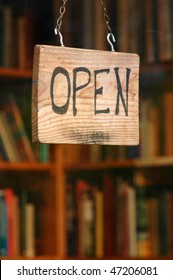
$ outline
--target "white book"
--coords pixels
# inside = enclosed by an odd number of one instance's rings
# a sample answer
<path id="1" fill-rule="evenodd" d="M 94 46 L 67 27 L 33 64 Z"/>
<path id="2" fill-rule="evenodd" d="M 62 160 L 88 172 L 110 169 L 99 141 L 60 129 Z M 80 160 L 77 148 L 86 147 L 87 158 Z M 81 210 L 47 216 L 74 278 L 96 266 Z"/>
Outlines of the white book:
<path id="1" fill-rule="evenodd" d="M 87 198 L 87 193 L 86 196 L 86 197 L 83 198 L 81 210 L 82 211 L 81 215 L 82 223 L 82 229 L 81 233 L 82 237 L 81 239 L 82 247 L 82 255 L 87 256 L 88 254 L 88 256 L 93 254 L 94 246 L 94 204 L 92 199 L 88 197 Z"/>
<path id="2" fill-rule="evenodd" d="M 137 244 L 136 227 L 136 200 L 135 189 L 129 185 L 128 188 L 128 217 L 129 225 L 128 223 L 129 237 L 129 256 L 133 257 L 137 255 Z"/>
<path id="3" fill-rule="evenodd" d="M 26 229 L 25 231 L 26 237 L 25 255 L 28 257 L 34 257 L 35 255 L 35 208 L 33 203 L 27 203 L 25 207 L 26 207 L 25 215 L 26 221 L 25 225 Z"/>

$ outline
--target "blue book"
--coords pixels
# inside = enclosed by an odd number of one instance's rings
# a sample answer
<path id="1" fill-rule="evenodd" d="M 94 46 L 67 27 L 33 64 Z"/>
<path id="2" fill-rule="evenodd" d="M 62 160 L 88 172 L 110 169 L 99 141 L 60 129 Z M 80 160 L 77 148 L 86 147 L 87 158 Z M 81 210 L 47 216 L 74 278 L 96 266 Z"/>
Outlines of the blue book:
<path id="1" fill-rule="evenodd" d="M 2 190 L 0 190 L 0 256 L 7 256 L 8 252 L 8 233 L 7 216 L 7 206 L 5 202 L 4 195 L 4 191 Z"/>
<path id="2" fill-rule="evenodd" d="M 40 143 L 40 162 L 45 163 L 49 162 L 49 145 L 48 144 Z"/>

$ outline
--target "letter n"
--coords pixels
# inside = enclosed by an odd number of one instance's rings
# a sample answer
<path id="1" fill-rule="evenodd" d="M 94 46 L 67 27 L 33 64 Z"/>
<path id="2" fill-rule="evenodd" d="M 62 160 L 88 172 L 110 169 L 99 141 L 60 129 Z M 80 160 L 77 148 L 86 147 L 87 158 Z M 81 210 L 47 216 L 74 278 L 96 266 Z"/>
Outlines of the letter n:
<path id="1" fill-rule="evenodd" d="M 117 101 L 115 111 L 115 115 L 118 115 L 119 113 L 119 109 L 120 97 L 122 102 L 122 103 L 126 116 L 128 116 L 128 101 L 129 85 L 129 80 L 131 69 L 127 68 L 126 69 L 126 101 L 125 101 L 122 90 L 122 86 L 120 81 L 119 72 L 118 74 L 119 70 L 119 69 L 118 67 L 114 69 L 116 77 L 118 90 L 117 99 Z"/>

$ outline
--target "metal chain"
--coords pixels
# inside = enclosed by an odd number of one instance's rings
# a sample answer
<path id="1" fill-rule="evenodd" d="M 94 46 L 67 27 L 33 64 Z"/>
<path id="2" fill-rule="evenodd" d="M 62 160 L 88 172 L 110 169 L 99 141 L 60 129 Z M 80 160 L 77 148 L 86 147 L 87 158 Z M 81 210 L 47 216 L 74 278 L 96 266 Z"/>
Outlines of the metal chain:
<path id="1" fill-rule="evenodd" d="M 108 15 L 106 5 L 104 0 L 100 0 L 100 2 L 103 8 L 105 22 L 107 26 L 108 32 L 109 33 L 113 34 L 112 33 L 112 30 L 110 26 L 109 20 L 109 16 Z"/>
<path id="2" fill-rule="evenodd" d="M 60 30 L 62 23 L 62 19 L 64 15 L 65 11 L 65 7 L 66 3 L 68 0 L 63 0 L 63 3 L 61 7 L 60 6 L 59 14 L 60 14 L 58 19 L 57 20 L 57 24 L 54 30 L 55 34 L 58 35 L 59 33 L 60 38 L 61 46 L 64 46 L 63 42 L 63 38 L 61 33 Z"/>
<path id="3" fill-rule="evenodd" d="M 110 26 L 109 18 L 106 7 L 105 0 L 100 0 L 100 2 L 103 8 L 105 22 L 107 26 L 108 33 L 107 38 L 108 42 L 111 46 L 112 51 L 115 51 L 114 47 L 111 41 L 110 42 L 110 37 L 112 38 L 113 42 L 115 42 L 115 38 L 112 32 L 112 30 Z M 60 14 L 58 19 L 57 20 L 57 24 L 54 30 L 55 34 L 58 35 L 59 33 L 60 38 L 61 46 L 64 46 L 63 42 L 63 38 L 61 33 L 60 30 L 62 23 L 62 19 L 64 15 L 65 11 L 65 7 L 66 3 L 68 0 L 62 0 L 63 2 L 62 6 L 60 7 L 59 14 Z"/>
<path id="4" fill-rule="evenodd" d="M 57 32 L 60 31 L 61 26 L 62 22 L 62 19 L 65 12 L 65 8 L 66 2 L 69 0 L 63 0 L 63 3 L 61 7 L 60 8 L 59 13 L 60 15 L 58 19 L 57 20 L 57 24 L 55 28 L 55 29 Z"/>
<path id="5" fill-rule="evenodd" d="M 112 32 L 112 30 L 110 26 L 109 18 L 106 7 L 105 0 L 100 0 L 100 2 L 103 8 L 105 22 L 107 26 L 108 33 L 107 36 L 107 40 L 111 47 L 111 50 L 114 51 L 115 51 L 113 44 L 116 42 L 115 38 Z M 110 41 L 110 37 L 112 38 L 113 43 L 112 42 Z"/>

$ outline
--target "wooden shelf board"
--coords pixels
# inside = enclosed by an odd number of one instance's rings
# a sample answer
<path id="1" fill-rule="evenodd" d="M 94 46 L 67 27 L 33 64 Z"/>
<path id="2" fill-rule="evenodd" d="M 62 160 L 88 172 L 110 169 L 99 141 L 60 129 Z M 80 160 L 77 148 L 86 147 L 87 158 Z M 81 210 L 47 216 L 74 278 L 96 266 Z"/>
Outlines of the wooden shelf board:
<path id="1" fill-rule="evenodd" d="M 142 159 L 137 159 L 134 161 L 134 165 L 137 169 L 139 167 L 143 168 L 158 167 L 167 167 L 172 166 L 173 168 L 173 156 L 157 156 L 157 157 Z"/>
<path id="2" fill-rule="evenodd" d="M 32 77 L 32 71 L 30 70 L 21 69 L 9 68 L 2 68 L 1 66 L 0 71 L 0 79 L 5 78 L 11 79 L 9 78 L 13 79 L 17 79 L 15 78 L 22 79 L 28 78 L 31 79 Z"/>
<path id="3" fill-rule="evenodd" d="M 77 164 L 69 164 L 65 166 L 65 170 L 67 171 L 84 170 L 100 170 L 105 169 L 122 168 L 130 168 L 134 167 L 134 161 L 132 160 L 120 160 L 115 161 L 106 161 L 93 163 Z"/>
<path id="4" fill-rule="evenodd" d="M 141 65 L 141 73 L 149 73 L 164 72 L 171 71 L 172 73 L 173 69 L 173 61 L 169 61 L 171 62 L 150 63 L 145 64 Z"/>
<path id="5" fill-rule="evenodd" d="M 28 162 L 29 163 L 21 162 L 17 162 L 13 163 L 7 162 L 0 162 L 0 170 L 17 171 L 50 171 L 54 169 L 54 164 L 52 163 L 46 163 Z"/>
<path id="6" fill-rule="evenodd" d="M 160 156 L 156 157 L 143 159 L 134 159 L 111 161 L 106 161 L 95 163 L 73 164 L 69 164 L 65 165 L 65 170 L 69 172 L 70 171 L 84 171 L 108 169 L 112 169 L 114 168 L 118 169 L 127 168 L 142 168 L 161 167 L 173 167 L 173 156 Z"/>
<path id="7" fill-rule="evenodd" d="M 13 79 L 20 78 L 18 79 L 30 78 L 31 80 L 32 76 L 32 70 L 23 69 L 15 68 L 10 68 L 0 67 L 0 78 L 15 78 Z M 159 63 L 147 64 L 141 66 L 141 72 L 144 73 L 160 71 L 172 71 L 173 67 L 173 62 L 167 62 L 163 63 Z"/>

